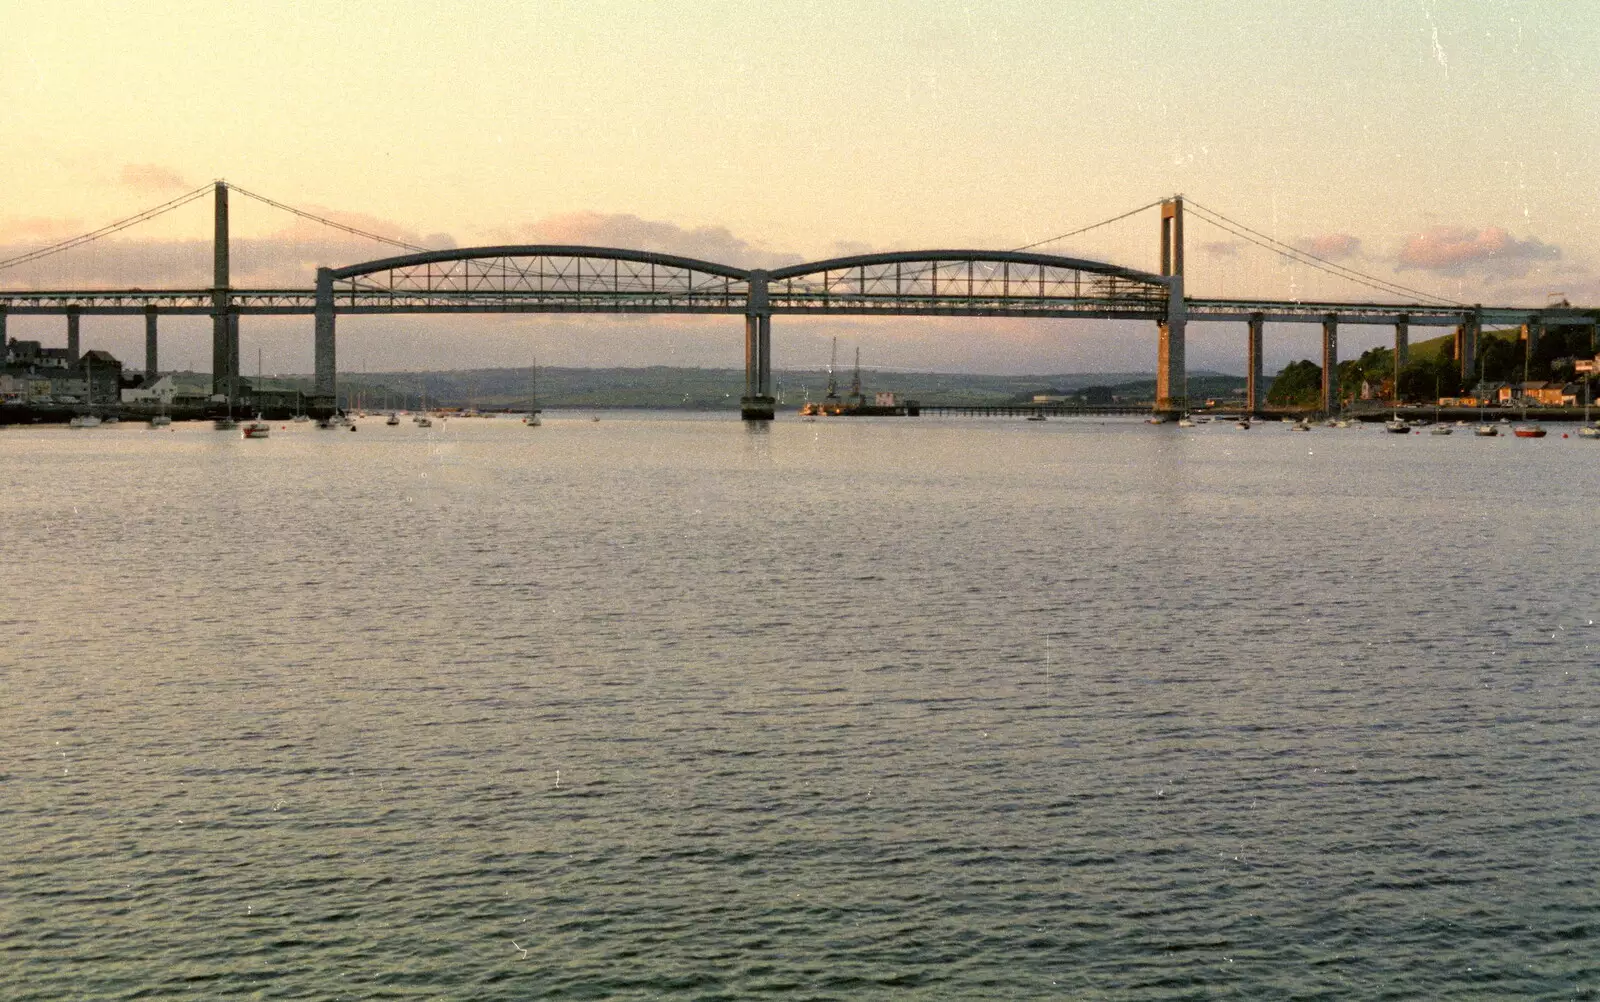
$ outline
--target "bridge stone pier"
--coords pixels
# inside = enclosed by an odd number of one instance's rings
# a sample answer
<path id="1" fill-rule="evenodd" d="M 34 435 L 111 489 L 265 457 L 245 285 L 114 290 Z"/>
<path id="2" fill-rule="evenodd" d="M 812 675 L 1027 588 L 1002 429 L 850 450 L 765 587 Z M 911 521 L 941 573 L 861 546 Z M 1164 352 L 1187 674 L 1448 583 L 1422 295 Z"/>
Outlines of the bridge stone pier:
<path id="1" fill-rule="evenodd" d="M 771 387 L 771 309 L 769 299 L 769 272 L 755 270 L 748 273 L 748 288 L 747 311 L 745 315 L 745 351 L 746 365 L 744 393 L 740 401 L 741 417 L 745 420 L 772 420 L 775 415 L 775 401 Z"/>
<path id="2" fill-rule="evenodd" d="M 1263 344 L 1264 316 L 1259 313 L 1252 313 L 1247 322 L 1248 337 L 1247 348 L 1247 358 L 1246 413 L 1250 415 L 1256 414 L 1263 401 L 1259 397 L 1263 379 Z"/>
<path id="3" fill-rule="evenodd" d="M 1338 410 L 1341 403 L 1338 367 L 1338 318 L 1334 315 L 1328 315 L 1323 321 L 1322 356 L 1322 409 L 1324 413 L 1333 414 Z"/>
<path id="4" fill-rule="evenodd" d="M 147 382 L 152 382 L 158 378 L 159 372 L 158 343 L 158 317 L 157 308 L 152 304 L 145 307 L 145 370 Z"/>
<path id="5" fill-rule="evenodd" d="M 68 362 L 70 366 L 76 367 L 80 359 L 80 310 L 75 307 L 69 307 L 67 313 L 67 348 Z"/>
<path id="6" fill-rule="evenodd" d="M 337 384 L 336 379 L 336 363 L 335 322 L 332 269 L 323 267 L 317 270 L 314 315 L 314 380 L 312 403 L 313 409 L 330 411 L 336 407 Z"/>
<path id="7" fill-rule="evenodd" d="M 1401 372 L 1409 359 L 1409 316 L 1401 315 L 1394 324 L 1393 377 L 1394 391 L 1397 397 Z"/>

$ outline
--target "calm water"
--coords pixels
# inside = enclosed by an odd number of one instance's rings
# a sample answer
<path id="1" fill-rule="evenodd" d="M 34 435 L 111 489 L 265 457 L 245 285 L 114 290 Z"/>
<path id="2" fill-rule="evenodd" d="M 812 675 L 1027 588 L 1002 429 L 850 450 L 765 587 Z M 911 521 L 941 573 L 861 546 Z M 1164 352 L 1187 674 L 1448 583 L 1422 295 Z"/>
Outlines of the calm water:
<path id="1" fill-rule="evenodd" d="M 8 999 L 1044 998 L 1577 998 L 1600 993 L 1600 588 L 1600 442 L 1386 436 L 1378 426 L 1350 431 L 935 419 L 742 425 L 731 417 L 557 416 L 535 431 L 504 421 L 456 420 L 431 431 L 368 420 L 356 435 L 292 426 L 254 443 L 203 427 L 0 430 L 0 995 Z"/>

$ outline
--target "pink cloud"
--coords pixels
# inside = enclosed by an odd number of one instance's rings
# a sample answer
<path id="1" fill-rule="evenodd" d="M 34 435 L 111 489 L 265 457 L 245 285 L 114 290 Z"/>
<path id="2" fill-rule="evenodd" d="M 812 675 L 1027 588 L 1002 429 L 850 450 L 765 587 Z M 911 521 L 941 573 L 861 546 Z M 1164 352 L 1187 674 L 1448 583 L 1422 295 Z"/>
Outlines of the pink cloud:
<path id="1" fill-rule="evenodd" d="M 1306 238 L 1300 242 L 1300 248 L 1318 257 L 1329 260 L 1339 260 L 1359 255 L 1361 251 L 1361 239 L 1349 234 L 1332 233 Z"/>
<path id="2" fill-rule="evenodd" d="M 551 216 L 504 231 L 501 238 L 511 242 L 530 242 L 620 247 L 672 254 L 742 267 L 776 267 L 801 261 L 798 255 L 774 252 L 737 236 L 725 227 L 713 226 L 686 228 L 670 222 L 643 219 L 633 214 L 607 214 L 585 211 Z"/>
<path id="3" fill-rule="evenodd" d="M 1419 269 L 1444 274 L 1458 275 L 1471 271 L 1507 278 L 1520 277 L 1528 273 L 1534 262 L 1560 258 L 1560 249 L 1532 237 L 1519 241 L 1499 227 L 1472 230 L 1460 227 L 1437 226 L 1407 238 L 1398 256 L 1398 269 Z"/>

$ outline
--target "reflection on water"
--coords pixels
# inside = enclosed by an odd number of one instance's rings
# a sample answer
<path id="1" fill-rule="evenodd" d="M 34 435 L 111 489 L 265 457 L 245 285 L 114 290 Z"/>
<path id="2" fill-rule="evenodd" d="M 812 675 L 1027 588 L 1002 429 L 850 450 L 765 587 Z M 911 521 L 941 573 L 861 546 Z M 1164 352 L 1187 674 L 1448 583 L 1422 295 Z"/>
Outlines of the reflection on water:
<path id="1" fill-rule="evenodd" d="M 551 413 L 539 431 L 485 419 L 334 434 L 292 425 L 252 443 L 200 427 L 0 430 L 1 619 L 0 994 L 15 999 L 254 996 L 330 998 L 866 997 L 1565 996 L 1595 990 L 1596 634 L 1595 443 L 1386 436 L 1380 430 L 1172 429 L 1132 423 L 866 420 L 745 426 L 728 416 L 609 415 L 600 423 Z"/>

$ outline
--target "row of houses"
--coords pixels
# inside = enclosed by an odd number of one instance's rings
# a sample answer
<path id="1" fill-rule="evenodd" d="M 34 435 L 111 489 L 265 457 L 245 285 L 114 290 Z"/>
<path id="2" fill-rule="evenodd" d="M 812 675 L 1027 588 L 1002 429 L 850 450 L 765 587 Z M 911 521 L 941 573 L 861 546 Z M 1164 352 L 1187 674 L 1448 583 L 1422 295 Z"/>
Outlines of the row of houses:
<path id="1" fill-rule="evenodd" d="M 91 349 L 74 359 L 66 348 L 46 348 L 36 341 L 13 339 L 5 343 L 0 363 L 0 405 L 30 407 L 63 407 L 109 411 L 123 405 L 140 411 L 202 409 L 228 404 L 226 395 L 215 394 L 209 373 L 172 372 L 151 380 L 141 374 L 124 375 L 122 363 L 108 352 Z M 299 387 L 290 380 L 240 379 L 234 405 L 244 414 L 255 411 L 304 413 L 306 402 Z"/>
<path id="2" fill-rule="evenodd" d="M 39 342 L 13 339 L 6 343 L 3 363 L 0 367 L 0 403 L 15 405 L 74 405 L 94 407 L 114 407 L 120 402 L 124 381 L 121 362 L 107 352 L 100 350 L 85 351 L 75 359 L 66 348 L 43 348 Z"/>
<path id="3" fill-rule="evenodd" d="M 1438 402 L 1441 406 L 1483 407 L 1490 406 L 1564 407 L 1578 406 L 1584 403 L 1584 387 L 1582 383 L 1563 383 L 1543 381 L 1532 381 L 1519 383 L 1482 383 L 1470 394 L 1457 397 L 1441 397 Z"/>

